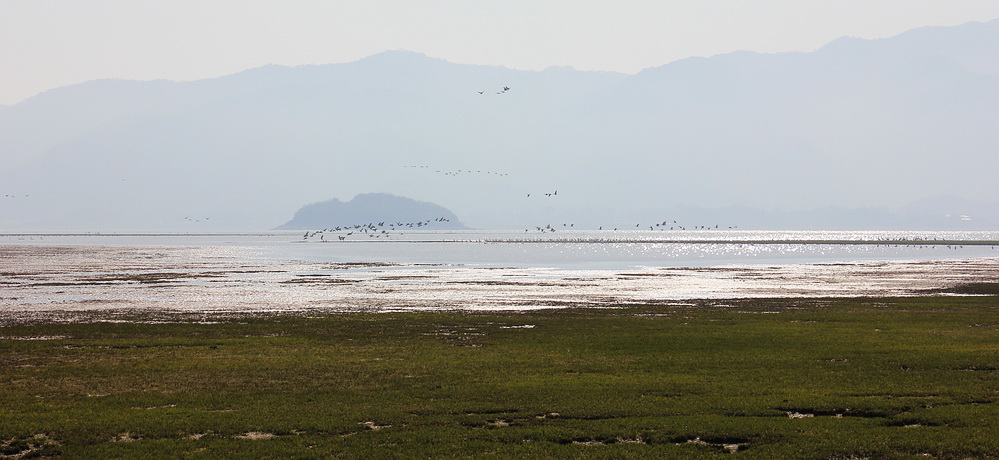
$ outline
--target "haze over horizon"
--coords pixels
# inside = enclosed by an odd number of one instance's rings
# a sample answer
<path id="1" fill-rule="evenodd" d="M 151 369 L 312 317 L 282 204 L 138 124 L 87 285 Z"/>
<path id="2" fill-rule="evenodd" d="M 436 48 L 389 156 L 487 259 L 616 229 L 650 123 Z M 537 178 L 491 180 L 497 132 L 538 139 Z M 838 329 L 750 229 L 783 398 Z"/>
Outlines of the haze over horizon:
<path id="1" fill-rule="evenodd" d="M 340 64 L 258 66 L 222 77 L 189 81 L 101 79 L 59 87 L 0 110 L 0 230 L 260 230 L 282 225 L 303 205 L 371 193 L 387 193 L 444 206 L 473 228 L 512 228 L 571 222 L 592 228 L 687 217 L 689 224 L 775 228 L 999 228 L 999 186 L 992 176 L 999 164 L 999 19 L 944 27 L 920 27 L 883 39 L 839 37 L 806 52 L 765 53 L 741 51 L 674 60 L 633 73 L 592 71 L 565 66 L 532 71 L 468 62 L 421 51 L 385 51 Z"/>
<path id="2" fill-rule="evenodd" d="M 999 17 L 999 2 L 980 0 L 953 2 L 830 0 L 803 2 L 794 0 L 736 1 L 731 0 L 652 2 L 633 0 L 611 3 L 594 0 L 568 1 L 537 1 L 517 0 L 470 2 L 451 0 L 419 4 L 402 0 L 312 2 L 307 0 L 248 4 L 234 0 L 154 2 L 123 0 L 70 1 L 56 0 L 41 2 L 0 2 L 0 102 L 0 107 L 16 104 L 47 90 L 98 79 L 191 81 L 228 75 L 270 64 L 293 66 L 352 62 L 388 50 L 409 50 L 458 64 L 501 66 L 519 70 L 538 70 L 565 65 L 582 71 L 610 71 L 631 74 L 689 57 L 708 57 L 742 50 L 762 53 L 811 52 L 840 37 L 885 38 L 923 26 L 953 26 L 973 21 L 986 22 Z"/>

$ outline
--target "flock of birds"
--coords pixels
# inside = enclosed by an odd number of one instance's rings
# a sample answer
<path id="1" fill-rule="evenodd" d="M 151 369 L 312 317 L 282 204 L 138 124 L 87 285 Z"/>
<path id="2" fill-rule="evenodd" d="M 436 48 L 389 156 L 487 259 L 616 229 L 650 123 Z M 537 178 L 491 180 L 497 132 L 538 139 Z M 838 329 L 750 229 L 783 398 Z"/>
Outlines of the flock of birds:
<path id="1" fill-rule="evenodd" d="M 509 176 L 509 173 L 477 169 L 475 170 L 470 169 L 466 170 L 459 169 L 455 170 L 435 169 L 434 173 L 450 176 L 455 176 L 473 174 L 504 176 Z M 536 193 L 532 196 L 540 196 L 553 197 L 558 195 L 558 190 L 538 194 Z M 431 169 L 430 165 L 405 165 L 404 168 L 419 169 Z M 531 197 L 533 193 L 527 193 L 526 196 Z"/>
<path id="2" fill-rule="evenodd" d="M 556 191 L 543 193 L 544 196 L 549 197 L 554 197 L 558 195 L 558 191 L 556 190 L 554 190 Z M 527 197 L 531 197 L 531 193 L 527 193 Z M 539 195 L 534 195 L 537 196 Z"/>
<path id="3" fill-rule="evenodd" d="M 678 224 L 676 220 L 671 221 L 665 220 L 665 221 L 648 226 L 649 231 L 669 231 L 702 230 L 716 230 L 724 228 L 717 224 L 713 226 L 698 225 L 689 227 Z M 549 224 L 542 226 L 537 226 L 525 229 L 525 233 L 535 232 L 542 233 L 554 233 L 560 228 Z M 561 230 L 571 229 L 575 229 L 575 223 L 562 223 Z M 629 230 L 644 230 L 643 224 L 638 223 L 634 227 Z M 608 227 L 607 231 L 620 231 L 621 227 Z M 738 229 L 738 226 L 728 226 L 727 229 Z M 605 227 L 601 226 L 597 230 L 604 231 Z"/>
<path id="4" fill-rule="evenodd" d="M 719 225 L 699 225 L 689 226 L 680 224 L 675 220 L 665 220 L 648 226 L 649 231 L 705 230 L 715 230 L 723 228 Z M 416 164 L 403 166 L 406 168 L 429 170 L 433 169 L 434 173 L 450 176 L 455 176 L 471 174 L 481 174 L 501 176 L 506 176 L 510 174 L 486 170 L 473 169 L 463 170 L 451 170 L 432 168 L 428 165 Z M 525 233 L 535 232 L 540 233 L 554 233 L 560 230 L 576 229 L 575 223 L 563 223 L 560 227 L 550 224 L 524 229 Z M 526 193 L 526 198 L 541 197 L 553 198 L 558 197 L 558 189 L 541 193 Z M 644 226 L 640 223 L 630 230 L 644 230 Z M 502 91 L 496 93 L 500 94 L 510 91 L 510 87 L 504 86 Z M 607 230 L 617 231 L 624 228 L 618 227 L 608 227 Z M 318 233 L 307 233 L 304 239 L 309 239 Z M 368 227 L 362 227 L 373 231 L 376 229 L 368 223 Z M 726 229 L 737 229 L 739 226 L 727 226 Z M 604 226 L 599 226 L 598 230 L 604 231 Z M 343 235 L 339 239 L 344 240 Z M 483 94 L 484 90 L 478 93 Z"/>
<path id="5" fill-rule="evenodd" d="M 512 89 L 508 86 L 503 86 L 501 90 L 496 91 L 496 94 L 504 94 Z M 481 95 L 485 93 L 485 90 L 481 90 L 477 93 Z"/>
<path id="6" fill-rule="evenodd" d="M 473 170 L 449 170 L 435 169 L 434 173 L 450 176 L 454 176 L 472 174 L 479 174 L 501 176 L 507 176 L 510 174 L 493 171 Z M 408 165 L 404 168 L 430 169 L 430 165 Z"/>
<path id="7" fill-rule="evenodd" d="M 305 232 L 303 240 L 313 240 L 326 241 L 326 235 L 336 236 L 338 240 L 343 241 L 354 235 L 365 235 L 370 238 L 388 238 L 394 234 L 401 234 L 402 230 L 430 228 L 432 222 L 450 222 L 445 216 L 434 219 L 428 219 L 424 221 L 386 223 L 385 221 L 334 227 Z M 464 169 L 451 170 L 434 168 L 433 173 L 449 176 L 475 175 L 509 176 L 509 173 L 477 169 Z M 671 222 L 665 221 L 648 226 L 649 230 L 687 230 L 687 226 L 679 225 L 675 220 Z M 525 229 L 526 232 L 554 233 L 559 229 L 551 224 Z M 558 196 L 558 190 L 539 193 L 526 193 L 527 198 L 542 196 L 552 198 Z M 185 217 L 184 221 L 193 222 L 209 221 L 210 217 L 200 218 Z M 719 229 L 718 224 L 712 227 L 706 226 L 694 226 L 689 228 L 698 230 Z M 408 165 L 404 168 L 410 168 L 428 170 L 432 168 L 428 165 Z M 495 94 L 505 94 L 512 89 L 508 86 L 503 86 Z M 561 229 L 575 229 L 575 223 L 563 223 Z M 5 194 L 4 198 L 16 198 L 21 195 Z M 642 229 L 642 224 L 636 224 L 634 229 Z M 479 90 L 478 94 L 485 94 L 486 90 Z M 604 230 L 604 226 L 599 226 L 598 230 Z M 613 227 L 613 231 L 618 231 L 619 227 Z M 729 229 L 738 228 L 730 225 Z M 23 197 L 29 197 L 26 193 Z"/>
<path id="8" fill-rule="evenodd" d="M 388 222 L 384 221 L 332 227 L 316 230 L 305 231 L 301 240 L 308 241 L 331 242 L 332 238 L 327 241 L 326 236 L 336 237 L 338 241 L 344 241 L 353 236 L 366 236 L 370 238 L 389 238 L 393 235 L 401 235 L 403 230 L 431 229 L 433 222 L 442 223 L 451 221 L 444 216 L 439 218 L 413 222 Z M 554 233 L 560 230 L 575 230 L 575 223 L 563 223 L 561 228 L 549 224 L 532 228 L 525 229 L 525 234 L 534 231 L 540 233 Z M 688 230 L 687 226 L 679 225 L 675 220 L 671 222 L 665 221 L 648 226 L 649 230 L 653 231 L 657 229 L 661 231 L 674 230 Z M 716 230 L 722 228 L 718 225 L 710 226 L 691 226 L 690 230 Z M 620 227 L 614 227 L 606 231 L 618 231 Z M 636 224 L 635 229 L 643 229 L 642 224 Z M 729 226 L 728 229 L 737 229 L 737 226 Z M 602 226 L 597 229 L 603 231 Z"/>
<path id="9" fill-rule="evenodd" d="M 355 235 L 360 236 L 365 235 L 370 238 L 388 238 L 394 234 L 402 234 L 402 229 L 419 229 L 432 226 L 432 222 L 445 223 L 451 220 L 446 217 L 439 217 L 434 219 L 428 219 L 424 221 L 408 222 L 397 221 L 393 223 L 384 221 L 333 227 L 312 231 L 306 231 L 303 236 L 303 241 L 315 240 L 318 235 L 318 241 L 322 242 L 333 241 L 325 239 L 327 234 L 334 236 L 340 241 L 345 241 L 349 237 Z"/>

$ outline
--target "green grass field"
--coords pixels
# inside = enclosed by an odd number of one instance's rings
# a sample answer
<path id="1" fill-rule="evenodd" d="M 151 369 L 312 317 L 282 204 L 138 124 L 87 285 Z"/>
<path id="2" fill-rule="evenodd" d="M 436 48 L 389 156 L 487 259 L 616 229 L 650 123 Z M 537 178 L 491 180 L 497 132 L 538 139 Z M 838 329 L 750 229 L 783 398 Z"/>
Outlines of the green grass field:
<path id="1" fill-rule="evenodd" d="M 536 311 L 524 313 L 421 313 L 246 316 L 226 319 L 176 314 L 95 316 L 82 322 L 9 325 L 0 329 L 0 458 L 311 458 L 502 457 L 561 458 L 999 458 L 999 297 L 982 296 L 831 300 L 747 300 L 674 305 Z"/>

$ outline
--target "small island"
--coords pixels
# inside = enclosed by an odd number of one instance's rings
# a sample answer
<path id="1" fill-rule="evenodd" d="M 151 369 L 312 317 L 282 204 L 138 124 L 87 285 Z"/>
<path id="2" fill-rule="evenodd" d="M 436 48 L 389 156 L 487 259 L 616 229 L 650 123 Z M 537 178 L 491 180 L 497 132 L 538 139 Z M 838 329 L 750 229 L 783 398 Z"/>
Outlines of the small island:
<path id="1" fill-rule="evenodd" d="M 409 228 L 460 230 L 467 228 L 452 211 L 433 203 L 420 201 L 385 193 L 368 193 L 358 195 L 346 202 L 335 199 L 309 204 L 298 210 L 290 221 L 276 228 L 280 230 L 312 230 L 320 228 L 347 227 L 380 223 Z"/>

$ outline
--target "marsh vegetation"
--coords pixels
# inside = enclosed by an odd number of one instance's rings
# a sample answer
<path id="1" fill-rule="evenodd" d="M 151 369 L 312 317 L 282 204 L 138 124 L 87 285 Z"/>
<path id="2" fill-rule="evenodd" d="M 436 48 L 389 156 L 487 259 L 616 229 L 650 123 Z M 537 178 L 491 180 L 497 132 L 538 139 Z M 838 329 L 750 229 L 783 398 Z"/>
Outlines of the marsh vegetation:
<path id="1" fill-rule="evenodd" d="M 72 323 L 57 318 L 0 326 L 0 456 L 7 458 L 62 456 L 66 458 L 269 458 L 390 457 L 707 458 L 732 455 L 756 458 L 955 458 L 999 456 L 999 302 L 992 296 L 950 297 L 712 301 L 510 313 L 428 312 L 367 314 L 225 315 L 135 312 L 76 314 Z"/>

